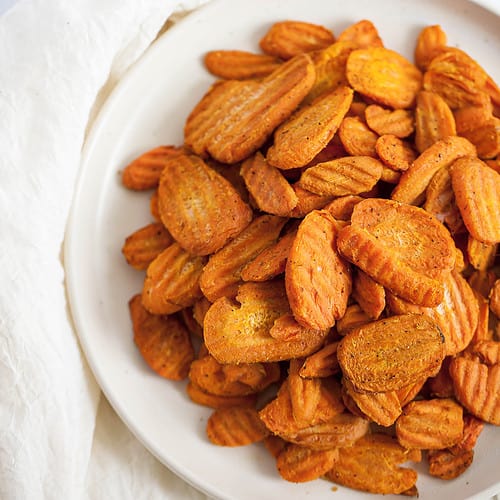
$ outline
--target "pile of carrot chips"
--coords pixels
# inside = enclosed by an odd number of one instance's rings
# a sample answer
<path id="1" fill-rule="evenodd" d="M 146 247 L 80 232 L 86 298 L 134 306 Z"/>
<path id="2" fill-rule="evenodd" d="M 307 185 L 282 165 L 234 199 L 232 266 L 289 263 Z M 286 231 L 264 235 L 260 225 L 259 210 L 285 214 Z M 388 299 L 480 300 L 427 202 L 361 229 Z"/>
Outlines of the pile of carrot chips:
<path id="1" fill-rule="evenodd" d="M 184 144 L 160 146 L 139 156 L 121 171 L 125 188 L 148 192 L 152 221 L 126 238 L 122 251 L 129 265 L 145 274 L 143 287 L 129 302 L 134 340 L 146 363 L 162 378 L 185 381 L 188 398 L 213 410 L 206 426 L 207 439 L 219 446 L 240 446 L 261 442 L 275 459 L 277 475 L 295 483 L 322 478 L 347 487 L 380 494 L 417 495 L 417 473 L 407 462 L 427 461 L 428 474 L 449 481 L 472 465 L 476 441 L 485 425 L 500 425 L 500 257 L 500 89 L 486 71 L 466 52 L 447 45 L 447 36 L 439 25 L 427 26 L 418 34 L 413 61 L 385 46 L 375 26 L 368 20 L 358 21 L 336 36 L 328 28 L 310 23 L 289 20 L 273 24 L 260 42 L 260 53 L 232 50 L 210 51 L 203 62 L 215 81 L 185 119 Z"/>

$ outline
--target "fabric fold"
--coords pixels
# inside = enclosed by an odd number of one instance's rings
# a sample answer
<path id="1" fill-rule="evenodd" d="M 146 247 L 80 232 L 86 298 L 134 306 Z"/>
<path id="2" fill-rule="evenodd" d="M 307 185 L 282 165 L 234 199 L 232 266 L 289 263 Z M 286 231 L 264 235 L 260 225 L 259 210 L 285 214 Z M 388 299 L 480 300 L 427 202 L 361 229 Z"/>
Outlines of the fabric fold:
<path id="1" fill-rule="evenodd" d="M 93 431 L 101 426 L 98 410 L 100 391 L 86 363 L 73 328 L 65 292 L 62 250 L 65 229 L 89 119 L 100 105 L 99 97 L 106 82 L 117 82 L 127 69 L 139 58 L 154 39 L 168 17 L 177 9 L 193 8 L 202 2 L 169 0 L 21 0 L 0 18 L 0 215 L 0 456 L 0 499 L 86 499 L 87 471 L 96 447 Z M 110 498 L 108 494 L 99 496 L 94 488 L 93 498 Z"/>

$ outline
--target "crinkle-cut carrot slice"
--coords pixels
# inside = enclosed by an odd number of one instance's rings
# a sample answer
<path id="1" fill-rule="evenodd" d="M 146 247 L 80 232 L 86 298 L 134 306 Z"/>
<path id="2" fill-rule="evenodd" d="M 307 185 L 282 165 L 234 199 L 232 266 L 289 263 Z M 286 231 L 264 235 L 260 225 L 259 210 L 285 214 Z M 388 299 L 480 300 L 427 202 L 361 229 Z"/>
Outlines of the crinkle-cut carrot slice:
<path id="1" fill-rule="evenodd" d="M 399 172 L 406 171 L 416 159 L 417 155 L 413 148 L 408 142 L 404 141 L 396 136 L 391 134 L 385 134 L 378 138 L 375 145 L 376 153 L 382 162 L 391 169 Z"/>
<path id="2" fill-rule="evenodd" d="M 337 41 L 349 41 L 354 43 L 359 48 L 380 47 L 384 46 L 383 42 L 376 27 L 371 20 L 364 19 L 348 26 L 341 32 L 337 38 Z"/>
<path id="3" fill-rule="evenodd" d="M 500 318 L 500 279 L 496 279 L 493 285 L 489 294 L 489 306 L 491 310 L 499 320 Z"/>
<path id="4" fill-rule="evenodd" d="M 453 383 L 449 373 L 449 365 L 451 361 L 451 356 L 447 356 L 444 360 L 438 373 L 433 377 L 429 377 L 426 382 L 426 388 L 430 397 L 445 398 L 454 398 L 454 392 Z"/>
<path id="5" fill-rule="evenodd" d="M 179 319 L 174 316 L 151 315 L 142 305 L 141 297 L 138 293 L 129 300 L 129 310 L 134 332 L 134 341 L 141 355 L 150 368 L 163 377 L 172 380 L 182 380 L 187 377 L 190 365 L 194 358 L 194 350 L 189 333 Z"/>
<path id="6" fill-rule="evenodd" d="M 186 391 L 188 396 L 194 403 L 214 409 L 232 407 L 255 407 L 257 400 L 257 394 L 250 394 L 242 396 L 222 396 L 206 392 L 206 391 L 191 381 L 189 381 L 186 387 Z"/>
<path id="7" fill-rule="evenodd" d="M 236 50 L 214 50 L 206 53 L 204 59 L 205 66 L 209 72 L 218 77 L 229 80 L 241 80 L 261 78 L 268 75 L 278 68 L 282 61 L 277 57 L 264 54 L 259 54 L 246 51 Z"/>
<path id="8" fill-rule="evenodd" d="M 195 255 L 208 255 L 218 250 L 239 233 L 250 223 L 253 214 L 250 206 L 243 201 L 234 187 L 225 179 L 198 157 L 194 155 L 178 155 L 174 158 L 168 160 L 160 180 L 159 191 L 159 208 L 162 221 L 177 242 L 188 252 Z"/>
<path id="9" fill-rule="evenodd" d="M 274 278 L 285 272 L 286 264 L 290 250 L 296 235 L 296 231 L 290 231 L 284 235 L 275 243 L 266 248 L 261 252 L 252 260 L 245 265 L 241 271 L 240 276 L 243 281 L 266 281 Z"/>
<path id="10" fill-rule="evenodd" d="M 299 109 L 286 121 L 281 124 L 274 133 L 274 142 L 267 152 L 266 159 L 272 165 L 278 168 L 286 170 L 306 166 L 322 150 L 326 147 L 337 131 L 352 102 L 353 90 L 345 85 L 322 94 L 309 104 Z"/>
<path id="11" fill-rule="evenodd" d="M 452 186 L 449 168 L 445 167 L 437 171 L 433 176 L 429 183 L 425 192 L 425 202 L 422 207 L 428 212 L 432 214 L 448 228 L 451 234 L 456 235 L 465 233 L 466 229 L 455 201 L 455 197 Z"/>
<path id="12" fill-rule="evenodd" d="M 354 329 L 340 341 L 337 351 L 337 355 L 343 374 L 359 391 L 380 392 L 400 389 L 426 377 L 436 375 L 445 356 L 444 338 L 437 324 L 425 315 L 405 314 L 374 321 Z"/>
<path id="13" fill-rule="evenodd" d="M 223 396 L 242 396 L 259 392 L 278 380 L 280 376 L 279 365 L 272 363 L 252 363 L 230 364 L 222 364 L 218 362 L 209 354 L 191 362 L 189 374 L 190 380 L 204 391 L 213 394 Z"/>
<path id="14" fill-rule="evenodd" d="M 279 280 L 265 282 L 259 283 L 248 282 L 240 285 L 236 301 L 223 297 L 216 300 L 206 313 L 204 323 L 205 342 L 211 354 L 221 363 L 246 363 L 279 361 L 308 355 L 315 351 L 321 346 L 328 331 L 296 327 L 294 336 L 288 340 L 274 338 L 270 333 L 276 321 L 283 316 L 291 313 L 283 282 Z"/>
<path id="15" fill-rule="evenodd" d="M 462 439 L 463 431 L 463 407 L 451 398 L 437 398 L 433 399 L 414 401 L 406 405 L 401 416 L 397 419 L 395 428 L 398 441 L 403 447 L 413 449 L 442 449 L 455 445 Z"/>
<path id="16" fill-rule="evenodd" d="M 345 41 L 337 41 L 324 49 L 308 52 L 315 66 L 316 78 L 315 82 L 308 94 L 304 99 L 303 103 L 307 104 L 323 93 L 336 87 L 348 85 L 346 74 L 346 65 L 347 59 L 350 53 L 358 47 L 353 42 Z"/>
<path id="17" fill-rule="evenodd" d="M 485 271 L 474 270 L 469 276 L 467 280 L 472 289 L 483 297 L 488 298 L 496 279 L 496 273 L 490 269 Z"/>
<path id="18" fill-rule="evenodd" d="M 473 290 L 475 295 L 478 302 L 479 311 L 478 318 L 478 323 L 472 339 L 470 344 L 473 344 L 485 340 L 493 340 L 493 331 L 490 327 L 490 312 L 489 301 L 477 291 Z"/>
<path id="19" fill-rule="evenodd" d="M 335 39 L 333 32 L 329 29 L 321 25 L 302 21 L 288 20 L 274 23 L 262 38 L 259 43 L 260 47 L 264 53 L 284 59 L 289 59 L 299 54 L 325 48 L 334 43 Z"/>
<path id="20" fill-rule="evenodd" d="M 298 374 L 303 364 L 303 360 L 296 359 L 292 359 L 289 364 L 288 379 L 288 385 L 293 415 L 296 422 L 304 427 L 311 424 L 315 417 L 317 406 L 321 397 L 321 380 L 317 378 L 303 378 Z"/>
<path id="21" fill-rule="evenodd" d="M 417 272 L 422 272 L 432 277 L 440 277 L 455 267 L 456 249 L 455 244 L 449 233 L 437 219 L 420 208 L 381 198 L 369 198 L 355 205 L 351 219 L 351 225 L 367 230 L 372 235 L 401 261 L 409 265 Z"/>
<path id="22" fill-rule="evenodd" d="M 299 372 L 299 376 L 307 378 L 325 378 L 336 374 L 341 370 L 337 360 L 336 353 L 338 345 L 338 341 L 334 341 L 326 345 L 316 352 L 306 357 L 302 366 Z"/>
<path id="23" fill-rule="evenodd" d="M 431 307 L 439 304 L 443 299 L 444 289 L 440 281 L 415 270 L 402 260 L 396 260 L 397 254 L 393 251 L 388 251 L 385 245 L 381 243 L 377 237 L 371 234 L 367 230 L 351 225 L 341 230 L 337 239 L 337 247 L 342 256 L 372 277 L 376 281 L 395 294 L 412 303 Z"/>
<path id="24" fill-rule="evenodd" d="M 479 319 L 479 306 L 478 301 L 472 289 L 460 273 L 453 271 L 444 279 L 444 297 L 442 302 L 435 307 L 428 308 L 414 305 L 392 296 L 388 297 L 389 309 L 396 314 L 404 314 L 408 313 L 425 314 L 437 322 L 445 338 L 446 349 L 447 355 L 455 355 L 465 349 L 471 341 L 476 331 Z"/>
<path id="25" fill-rule="evenodd" d="M 350 447 L 340 448 L 339 457 L 331 470 L 326 474 L 326 478 L 335 483 L 357 490 L 379 494 L 402 494 L 414 488 L 417 480 L 417 472 L 413 469 L 398 467 L 403 463 L 410 460 L 416 462 L 421 461 L 421 453 L 417 450 L 408 450 L 399 445 L 396 438 L 383 433 L 374 433 L 364 436 Z"/>
<path id="26" fill-rule="evenodd" d="M 286 480 L 292 482 L 299 483 L 311 481 L 319 478 L 332 468 L 338 458 L 338 449 L 335 448 L 327 450 L 312 450 L 298 445 L 288 444 L 284 450 L 279 453 L 276 462 L 277 469 L 281 477 Z"/>
<path id="27" fill-rule="evenodd" d="M 378 134 L 371 130 L 362 119 L 358 117 L 346 116 L 342 121 L 338 130 L 338 135 L 347 153 L 353 156 L 369 156 L 375 158 L 377 157 L 377 153 L 375 147 L 378 138 Z"/>
<path id="28" fill-rule="evenodd" d="M 356 195 L 346 195 L 334 199 L 324 207 L 324 210 L 328 211 L 336 220 L 341 221 L 350 221 L 351 216 L 355 205 L 364 199 L 362 196 Z"/>
<path id="29" fill-rule="evenodd" d="M 209 257 L 208 262 L 204 267 L 200 277 L 200 287 L 206 298 L 212 302 L 223 296 L 234 297 L 241 282 L 240 275 L 242 268 L 262 251 L 277 240 L 281 231 L 287 219 L 276 216 L 265 214 L 256 218 L 239 234 L 221 249 Z"/>
<path id="30" fill-rule="evenodd" d="M 170 234 L 161 222 L 156 222 L 147 225 L 135 231 L 126 238 L 122 248 L 122 252 L 128 264 L 136 269 L 141 270 L 145 270 L 153 260 L 174 241 Z"/>
<path id="31" fill-rule="evenodd" d="M 161 217 L 159 211 L 159 196 L 158 189 L 155 189 L 151 195 L 149 204 L 150 212 L 154 220 L 158 222 L 161 222 Z"/>
<path id="32" fill-rule="evenodd" d="M 454 386 L 456 399 L 473 415 L 486 422 L 496 425 L 500 425 L 500 364 L 496 364 L 489 366 L 484 363 L 477 357 L 470 357 L 460 356 L 453 359 L 450 365 L 450 374 L 452 378 Z"/>
<path id="33" fill-rule="evenodd" d="M 347 62 L 347 78 L 354 90 L 379 104 L 396 109 L 402 109 L 409 108 L 414 104 L 417 92 L 422 88 L 422 75 L 419 69 L 403 56 L 395 51 L 381 47 L 354 50 L 349 56 Z"/>
<path id="34" fill-rule="evenodd" d="M 378 319 L 384 310 L 386 304 L 384 287 L 378 283 L 366 273 L 358 269 L 354 274 L 353 281 L 352 295 L 354 299 L 371 319 Z"/>
<path id="35" fill-rule="evenodd" d="M 299 181 L 291 185 L 298 199 L 298 202 L 295 208 L 290 212 L 289 217 L 301 219 L 305 217 L 310 211 L 321 209 L 335 198 L 334 196 L 328 195 L 320 195 L 312 192 L 300 186 Z"/>
<path id="36" fill-rule="evenodd" d="M 476 153 L 475 147 L 466 139 L 458 136 L 450 136 L 435 143 L 420 154 L 413 163 L 408 170 L 405 171 L 398 184 L 394 189 L 391 195 L 391 199 L 410 204 L 419 205 L 425 200 L 425 192 L 432 178 L 437 171 L 441 169 L 449 166 L 457 159 L 464 156 L 475 155 Z"/>
<path id="37" fill-rule="evenodd" d="M 272 134 L 276 127 L 289 117 L 311 88 L 315 80 L 314 66 L 309 56 L 300 55 L 283 64 L 262 80 L 249 80 L 241 81 L 231 80 L 219 82 L 213 85 L 191 112 L 186 121 L 184 129 L 184 143 L 197 154 L 204 157 L 210 156 L 223 163 L 236 163 L 248 157 L 260 148 Z"/>
<path id="38" fill-rule="evenodd" d="M 420 392 L 426 383 L 427 377 L 423 378 L 409 385 L 396 390 L 396 393 L 400 402 L 402 408 L 415 399 L 415 398 Z"/>
<path id="39" fill-rule="evenodd" d="M 488 76 L 482 67 L 471 57 L 465 52 L 457 48 L 446 47 L 446 50 L 442 51 L 433 58 L 424 74 L 423 83 L 424 90 L 432 91 L 439 94 L 445 100 L 452 110 L 471 105 L 480 105 L 488 95 L 485 88 Z"/>
<path id="40" fill-rule="evenodd" d="M 294 416 L 288 378 L 282 383 L 275 398 L 265 405 L 259 412 L 260 417 L 272 434 L 277 435 L 288 441 L 298 434 L 300 430 L 305 429 L 332 421 L 335 417 L 343 412 L 345 408 L 342 401 L 340 384 L 335 378 L 321 379 L 320 386 L 320 398 L 316 406 L 315 412 L 309 423 L 295 420 Z"/>
<path id="41" fill-rule="evenodd" d="M 497 157 L 500 153 L 500 119 L 493 116 L 483 123 L 477 125 L 472 129 L 462 132 L 460 135 L 468 139 L 476 148 L 478 157 L 484 160 Z"/>
<path id="42" fill-rule="evenodd" d="M 382 172 L 382 163 L 377 159 L 367 156 L 346 156 L 312 166 L 304 170 L 299 181 L 300 186 L 319 195 L 336 197 L 364 193 L 371 190 L 380 179 Z"/>
<path id="43" fill-rule="evenodd" d="M 473 354 L 477 355 L 482 362 L 489 366 L 492 366 L 500 363 L 500 341 L 490 340 L 479 340 L 471 345 L 471 349 L 470 350 Z"/>
<path id="44" fill-rule="evenodd" d="M 166 160 L 182 152 L 182 148 L 174 146 L 159 146 L 144 153 L 135 159 L 125 167 L 122 173 L 122 182 L 124 186 L 130 189 L 140 191 L 151 189 L 157 187 L 159 182 L 160 177 L 165 165 Z"/>
<path id="45" fill-rule="evenodd" d="M 336 415 L 329 421 L 300 429 L 296 434 L 286 436 L 285 439 L 293 443 L 315 450 L 326 450 L 334 448 L 340 448 L 349 447 L 369 431 L 369 420 L 345 412 Z"/>
<path id="46" fill-rule="evenodd" d="M 444 99 L 438 94 L 434 92 L 422 90 L 417 95 L 415 114 L 415 145 L 418 152 L 421 153 L 438 141 L 444 139 L 449 136 L 453 136 L 457 135 L 457 129 L 454 114 Z"/>
<path id="47" fill-rule="evenodd" d="M 241 175 L 245 182 L 247 188 L 257 206 L 261 211 L 280 216 L 286 216 L 294 209 L 298 202 L 298 197 L 288 181 L 276 167 L 271 166 L 259 151 L 254 156 L 244 161 L 241 167 Z"/>
<path id="48" fill-rule="evenodd" d="M 449 480 L 457 478 L 467 470 L 473 462 L 474 452 L 473 450 L 460 450 L 457 452 L 452 452 L 447 448 L 440 450 L 429 450 L 427 457 L 429 464 L 429 474 L 443 480 Z"/>
<path id="49" fill-rule="evenodd" d="M 481 242 L 470 235 L 469 234 L 467 242 L 467 257 L 469 262 L 475 269 L 484 271 L 493 265 L 498 249 L 498 244 L 489 244 Z"/>
<path id="50" fill-rule="evenodd" d="M 178 243 L 174 242 L 157 256 L 148 266 L 142 292 L 142 301 L 145 308 L 153 314 L 171 314 L 194 304 L 202 295 L 200 287 L 200 277 L 207 258 L 200 256 L 194 256 L 185 251 Z"/>
<path id="51" fill-rule="evenodd" d="M 335 324 L 335 320 L 343 316 L 351 290 L 351 277 L 349 265 L 337 254 L 336 245 L 337 224 L 331 215 L 324 211 L 313 211 L 305 217 L 299 226 L 295 239 L 290 250 L 285 272 L 285 282 L 287 294 L 292 312 L 297 322 L 307 328 L 319 330 L 328 329 Z"/>
<path id="52" fill-rule="evenodd" d="M 206 431 L 208 439 L 214 444 L 221 446 L 242 446 L 261 441 L 270 433 L 260 419 L 256 409 L 247 407 L 227 407 L 214 410 L 207 422 Z"/>
<path id="53" fill-rule="evenodd" d="M 345 387 L 347 392 L 351 397 L 361 412 L 369 419 L 379 425 L 386 427 L 391 426 L 401 414 L 402 410 L 397 391 L 371 392 L 361 392 L 356 389 L 350 381 L 344 377 L 341 381 Z"/>
<path id="54" fill-rule="evenodd" d="M 340 336 L 344 336 L 348 334 L 353 329 L 365 324 L 369 323 L 372 319 L 361 307 L 358 303 L 352 303 L 347 306 L 345 314 L 338 320 L 335 326 L 337 332 Z"/>
<path id="55" fill-rule="evenodd" d="M 423 28 L 418 35 L 414 53 L 415 64 L 423 71 L 427 69 L 433 58 L 446 48 L 447 40 L 447 36 L 446 34 L 440 25 L 430 25 Z"/>
<path id="56" fill-rule="evenodd" d="M 476 239 L 484 243 L 493 244 L 500 242 L 500 174 L 496 172 L 479 159 L 475 157 L 470 156 L 456 160 L 450 168 L 451 179 L 456 202 L 469 233 Z"/>
<path id="57" fill-rule="evenodd" d="M 415 119 L 413 110 L 400 109 L 392 110 L 375 104 L 371 104 L 366 107 L 364 115 L 367 125 L 380 136 L 388 134 L 395 136 L 401 139 L 406 138 L 414 132 L 415 128 Z"/>

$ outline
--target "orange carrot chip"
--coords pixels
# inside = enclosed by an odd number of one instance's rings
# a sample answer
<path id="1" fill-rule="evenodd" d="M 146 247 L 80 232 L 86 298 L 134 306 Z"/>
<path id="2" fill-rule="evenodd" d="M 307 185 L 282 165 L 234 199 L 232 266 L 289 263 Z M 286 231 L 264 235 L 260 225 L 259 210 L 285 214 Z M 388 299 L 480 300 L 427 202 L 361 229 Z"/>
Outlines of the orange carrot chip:
<path id="1" fill-rule="evenodd" d="M 150 368 L 163 377 L 172 380 L 181 380 L 187 377 L 190 365 L 194 358 L 194 351 L 188 331 L 180 321 L 174 316 L 163 316 L 150 314 L 142 305 L 140 295 L 135 295 L 129 302 L 129 308 L 134 334 L 134 341 L 143 358 Z"/>
<path id="2" fill-rule="evenodd" d="M 334 324 L 335 320 L 343 316 L 351 289 L 351 278 L 349 266 L 338 254 L 336 250 L 336 239 L 337 229 L 336 222 L 327 211 L 313 211 L 304 218 L 299 227 L 290 251 L 286 266 L 285 277 L 286 290 L 291 309 L 296 320 L 305 327 L 320 330 L 328 329 Z"/>

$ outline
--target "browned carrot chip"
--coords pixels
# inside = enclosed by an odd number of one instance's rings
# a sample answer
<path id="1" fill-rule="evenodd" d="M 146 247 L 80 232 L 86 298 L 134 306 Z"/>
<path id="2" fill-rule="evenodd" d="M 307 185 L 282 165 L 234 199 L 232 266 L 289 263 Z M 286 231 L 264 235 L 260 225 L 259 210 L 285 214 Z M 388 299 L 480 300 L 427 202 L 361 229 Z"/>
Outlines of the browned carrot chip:
<path id="1" fill-rule="evenodd" d="M 380 179 L 382 172 L 382 165 L 380 161 L 374 158 L 367 156 L 348 156 L 317 164 L 306 169 L 303 173 L 299 181 L 300 186 L 312 192 L 322 196 L 330 196 L 334 197 L 350 195 L 354 195 L 366 192 L 373 188 Z"/>
<path id="2" fill-rule="evenodd" d="M 264 425 L 260 420 L 257 412 L 254 408 L 244 407 L 229 407 L 225 408 L 219 408 L 214 411 L 208 420 L 206 430 L 209 440 L 216 445 L 233 447 L 246 445 L 263 440 L 269 433 Z"/>
<path id="3" fill-rule="evenodd" d="M 150 314 L 142 305 L 140 295 L 135 295 L 129 302 L 129 308 L 134 334 L 134 341 L 146 363 L 157 373 L 163 377 L 173 380 L 181 380 L 187 377 L 190 365 L 194 358 L 194 351 L 188 331 L 180 321 L 174 316 L 162 316 Z"/>
<path id="4" fill-rule="evenodd" d="M 271 135 L 275 128 L 291 114 L 313 86 L 315 79 L 314 65 L 308 55 L 300 55 L 283 64 L 261 81 L 250 80 L 240 81 L 230 80 L 216 83 L 194 108 L 188 117 L 184 129 L 184 138 L 186 145 L 199 155 L 205 157 L 209 155 L 223 163 L 236 163 L 247 158 L 261 147 Z"/>
<path id="5" fill-rule="evenodd" d="M 416 450 L 408 450 L 399 445 L 396 439 L 388 435 L 379 433 L 375 433 L 364 436 L 350 447 L 340 448 L 339 457 L 330 471 L 326 474 L 326 478 L 338 484 L 358 490 L 380 494 L 403 494 L 415 486 L 417 479 L 417 472 L 412 469 L 399 467 L 400 464 L 410 460 L 417 462 L 421 460 L 421 453 Z"/>
<path id="6" fill-rule="evenodd" d="M 279 58 L 263 54 L 257 54 L 245 51 L 235 50 L 215 50 L 208 52 L 205 56 L 204 61 L 205 65 L 209 72 L 218 77 L 230 80 L 240 80 L 260 78 L 264 77 L 275 71 L 282 62 Z"/>
<path id="7" fill-rule="evenodd" d="M 336 250 L 336 240 L 337 228 L 336 223 L 332 216 L 326 211 L 313 211 L 305 217 L 299 227 L 290 251 L 286 266 L 285 277 L 286 290 L 291 309 L 296 320 L 305 327 L 320 330 L 327 329 L 334 325 L 336 319 L 343 316 L 351 289 L 351 276 L 350 269 L 347 263 L 341 259 Z"/>
<path id="8" fill-rule="evenodd" d="M 298 202 L 297 195 L 289 183 L 278 169 L 270 165 L 261 153 L 257 152 L 254 156 L 248 159 L 242 164 L 241 173 L 246 185 L 256 204 L 259 209 L 270 214 L 281 216 L 286 216 L 294 209 Z"/>
<path id="9" fill-rule="evenodd" d="M 496 425 L 500 425 L 500 364 L 496 364 L 489 366 L 484 363 L 477 357 L 470 358 L 463 356 L 459 356 L 452 360 L 450 367 L 450 374 L 452 378 L 454 386 L 456 398 L 471 414 L 486 422 Z"/>
<path id="10" fill-rule="evenodd" d="M 411 107 L 415 101 L 417 92 L 422 88 L 422 75 L 418 68 L 400 54 L 392 50 L 382 47 L 369 47 L 371 48 L 355 50 L 351 53 L 347 61 L 347 77 L 350 84 L 356 91 L 382 105 L 397 109 L 403 109 Z"/>
<path id="11" fill-rule="evenodd" d="M 447 40 L 447 36 L 440 25 L 431 25 L 423 28 L 418 35 L 414 55 L 416 64 L 423 72 L 427 69 L 433 58 L 446 48 Z"/>
<path id="12" fill-rule="evenodd" d="M 497 279 L 493 285 L 491 290 L 489 294 L 489 305 L 491 310 L 499 320 L 500 318 L 500 279 Z"/>
<path id="13" fill-rule="evenodd" d="M 401 109 L 391 110 L 375 104 L 371 104 L 366 107 L 364 114 L 367 125 L 380 136 L 388 134 L 395 136 L 401 139 L 405 138 L 411 135 L 415 131 L 414 115 L 413 111 Z"/>
<path id="14" fill-rule="evenodd" d="M 325 48 L 334 43 L 335 39 L 332 31 L 320 25 L 301 21 L 288 20 L 274 23 L 260 41 L 259 44 L 262 50 L 267 54 L 285 59 L 288 59 L 294 56 L 302 53 Z"/>
<path id="15" fill-rule="evenodd" d="M 386 166 L 395 171 L 399 172 L 406 171 L 412 164 L 415 160 L 417 156 L 410 144 L 395 136 L 396 135 L 386 134 L 379 137 L 376 142 L 375 147 L 378 156 Z"/>
<path id="16" fill-rule="evenodd" d="M 200 287 L 200 277 L 207 258 L 189 254 L 177 243 L 173 243 L 163 251 L 148 265 L 142 292 L 142 301 L 145 308 L 153 314 L 171 314 L 194 304 L 202 295 Z"/>
<path id="17" fill-rule="evenodd" d="M 343 119 L 338 131 L 338 135 L 345 149 L 349 155 L 356 156 L 368 156 L 376 158 L 377 154 L 375 146 L 378 138 L 378 134 L 372 131 L 361 118 L 357 117 L 348 116 Z"/>
<path id="18" fill-rule="evenodd" d="M 388 427 L 395 423 L 402 411 L 400 400 L 397 391 L 377 392 L 359 392 L 348 379 L 343 378 L 343 383 L 347 392 L 356 404 L 360 411 L 368 418 L 372 421 L 381 426 Z"/>
<path id="19" fill-rule="evenodd" d="M 313 450 L 298 445 L 288 444 L 284 450 L 279 453 L 276 464 L 280 476 L 286 480 L 297 483 L 311 481 L 319 478 L 332 468 L 338 458 L 338 449 L 334 448 L 329 450 Z"/>
<path id="20" fill-rule="evenodd" d="M 122 248 L 122 252 L 128 264 L 136 269 L 141 270 L 146 269 L 151 262 L 164 250 L 173 242 L 173 238 L 162 223 L 156 222 L 143 227 L 135 231 L 126 238 Z"/>
<path id="21" fill-rule="evenodd" d="M 444 339 L 437 325 L 426 316 L 413 314 L 394 316 L 372 322 L 354 329 L 340 341 L 337 351 L 337 357 L 343 373 L 359 391 L 379 392 L 397 390 L 425 377 L 432 376 L 438 372 L 445 355 Z"/>
<path id="22" fill-rule="evenodd" d="M 353 96 L 353 90 L 346 86 L 340 86 L 319 96 L 307 106 L 301 108 L 278 128 L 274 134 L 274 142 L 267 152 L 267 161 L 273 166 L 286 170 L 305 166 L 311 161 L 327 146 L 338 129 L 351 104 Z M 307 142 L 302 141 L 303 137 L 308 137 Z"/>
<path id="23" fill-rule="evenodd" d="M 207 255 L 220 249 L 228 241 L 244 229 L 252 220 L 252 212 L 249 206 L 244 202 L 231 184 L 195 155 L 179 155 L 169 160 L 160 181 L 159 192 L 159 208 L 162 221 L 174 238 L 186 251 L 196 255 Z"/>
<path id="24" fill-rule="evenodd" d="M 240 273 L 244 266 L 263 250 L 276 241 L 282 228 L 287 220 L 283 218 L 266 214 L 256 218 L 237 236 L 221 249 L 211 255 L 200 276 L 200 286 L 203 293 L 208 300 L 212 302 L 219 298 L 224 296 L 233 298 L 236 294 L 240 283 Z"/>
<path id="25" fill-rule="evenodd" d="M 290 250 L 296 235 L 296 231 L 291 231 L 282 236 L 277 242 L 266 248 L 261 252 L 252 260 L 245 265 L 241 271 L 240 276 L 243 281 L 266 281 L 274 278 L 285 272 L 286 264 Z"/>
<path id="26" fill-rule="evenodd" d="M 336 354 L 338 345 L 338 340 L 337 342 L 333 342 L 326 345 L 315 353 L 305 358 L 304 362 L 299 372 L 301 377 L 310 378 L 325 378 L 334 375 L 340 371 L 340 369 Z"/>
<path id="27" fill-rule="evenodd" d="M 404 447 L 414 449 L 442 449 L 455 445 L 462 439 L 463 431 L 463 408 L 451 398 L 446 399 L 434 399 L 414 401 L 405 406 L 403 413 L 396 421 L 396 435 L 400 444 Z"/>
<path id="28" fill-rule="evenodd" d="M 500 175 L 476 157 L 469 156 L 462 159 L 456 160 L 450 168 L 452 184 L 456 202 L 469 233 L 476 239 L 484 243 L 494 244 L 500 242 L 500 185 Z"/>
<path id="29" fill-rule="evenodd" d="M 130 189 L 139 191 L 151 189 L 158 186 L 159 180 L 167 159 L 174 157 L 182 151 L 182 149 L 174 146 L 159 146 L 142 154 L 125 167 L 122 174 L 122 182 L 124 186 Z"/>
<path id="30" fill-rule="evenodd" d="M 340 253 L 382 285 L 407 301 L 421 305 L 434 306 L 443 300 L 443 285 L 440 279 L 453 268 L 456 256 L 455 245 L 449 233 L 435 218 L 419 208 L 383 199 L 371 198 L 358 203 L 355 207 L 351 219 L 351 225 L 340 230 L 337 242 Z"/>
<path id="31" fill-rule="evenodd" d="M 465 156 L 477 154 L 475 148 L 469 141 L 464 138 L 451 136 L 436 142 L 419 155 L 410 167 L 402 176 L 400 181 L 391 194 L 391 198 L 401 202 L 418 205 L 424 200 L 425 191 L 435 173 L 439 170 L 449 166 L 458 158 Z"/>
<path id="32" fill-rule="evenodd" d="M 337 39 L 337 41 L 349 41 L 354 43 L 359 48 L 379 47 L 383 47 L 383 42 L 375 25 L 370 20 L 364 19 L 345 28 L 340 34 Z"/>
<path id="33" fill-rule="evenodd" d="M 378 319 L 384 310 L 386 305 L 385 296 L 385 290 L 383 286 L 378 283 L 372 278 L 361 270 L 359 270 L 354 274 L 353 283 L 352 296 L 368 316 L 372 319 Z"/>
<path id="34" fill-rule="evenodd" d="M 204 323 L 205 342 L 211 354 L 221 363 L 239 363 L 268 362 L 284 360 L 308 355 L 317 350 L 322 344 L 328 330 L 317 330 L 296 326 L 293 338 L 289 339 L 277 339 L 270 334 L 270 330 L 278 319 L 291 313 L 283 282 L 279 280 L 275 280 L 267 282 L 259 283 L 247 282 L 240 286 L 236 298 L 236 302 L 225 297 L 221 297 L 215 301 L 206 313 Z"/>
<path id="35" fill-rule="evenodd" d="M 232 407 L 255 407 L 257 400 L 257 394 L 251 394 L 243 396 L 222 396 L 208 393 L 191 381 L 189 381 L 186 387 L 187 394 L 194 403 L 214 409 Z"/>
<path id="36" fill-rule="evenodd" d="M 449 136 L 457 135 L 457 129 L 454 116 L 450 108 L 446 102 L 438 93 L 422 90 L 417 95 L 415 114 L 415 145 L 418 152 L 421 153 L 438 141 L 444 139 Z"/>

